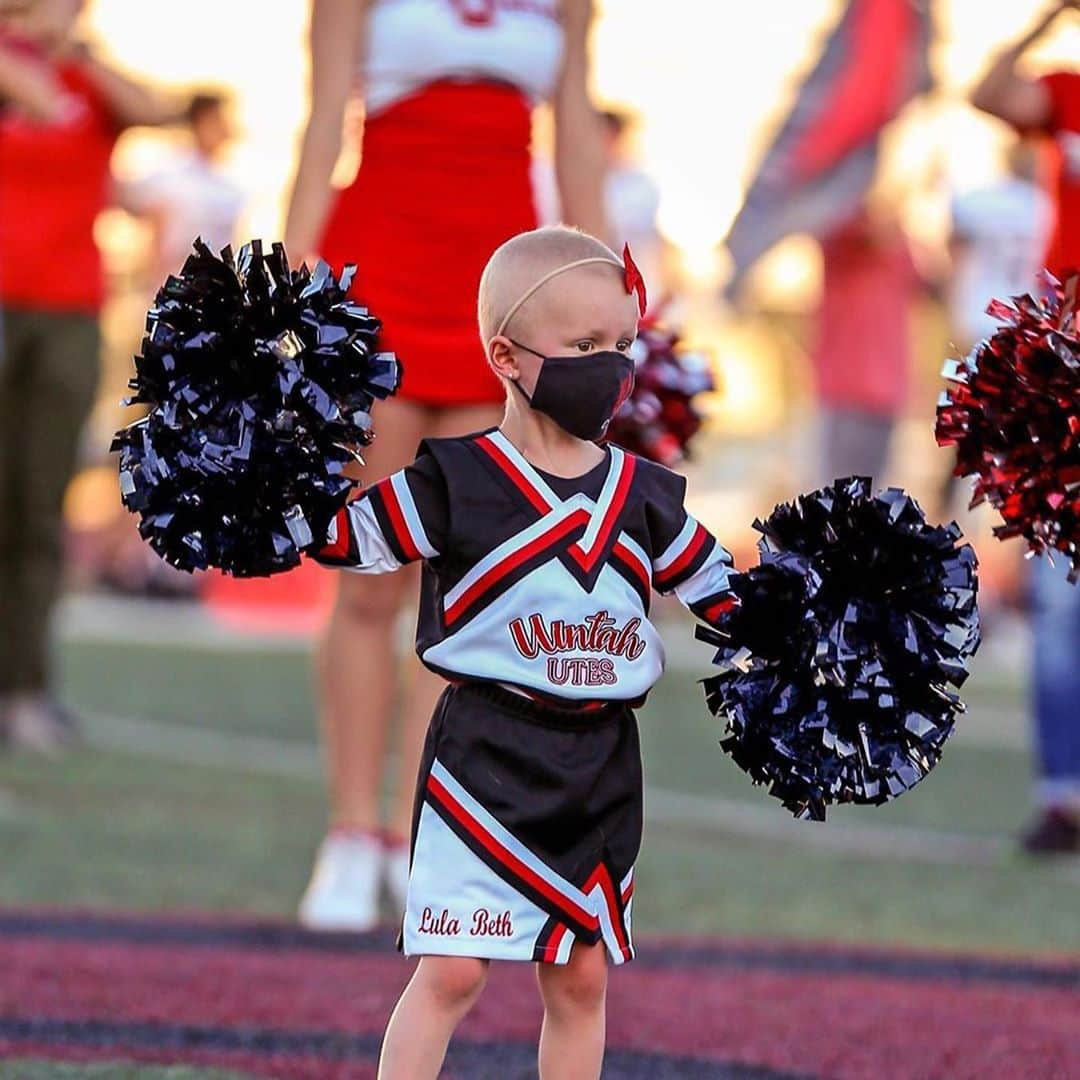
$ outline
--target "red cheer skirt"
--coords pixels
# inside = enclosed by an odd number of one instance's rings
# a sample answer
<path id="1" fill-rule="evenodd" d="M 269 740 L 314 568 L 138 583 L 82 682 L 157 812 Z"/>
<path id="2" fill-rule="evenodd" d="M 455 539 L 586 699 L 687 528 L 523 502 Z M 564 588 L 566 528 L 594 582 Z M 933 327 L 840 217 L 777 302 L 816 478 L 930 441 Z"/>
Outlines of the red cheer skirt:
<path id="1" fill-rule="evenodd" d="M 499 402 L 504 395 L 501 386 L 488 367 L 477 327 L 476 300 L 481 272 L 494 249 L 514 234 L 537 227 L 530 172 L 531 113 L 528 101 L 516 88 L 496 83 L 436 82 L 366 120 L 360 169 L 354 182 L 337 196 L 319 251 L 336 270 L 351 261 L 359 267 L 350 293 L 383 321 L 382 347 L 396 352 L 405 371 L 399 396 L 428 405 L 447 406 Z"/>

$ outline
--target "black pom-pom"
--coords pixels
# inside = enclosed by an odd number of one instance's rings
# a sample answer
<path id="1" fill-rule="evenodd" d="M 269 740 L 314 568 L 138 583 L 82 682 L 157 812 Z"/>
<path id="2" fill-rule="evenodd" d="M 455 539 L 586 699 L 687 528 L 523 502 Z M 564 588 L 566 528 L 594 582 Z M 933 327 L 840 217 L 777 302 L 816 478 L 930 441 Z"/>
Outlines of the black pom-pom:
<path id="1" fill-rule="evenodd" d="M 679 349 L 679 336 L 673 332 L 653 325 L 642 328 L 630 351 L 635 363 L 635 388 L 609 425 L 607 438 L 634 453 L 669 467 L 676 465 L 687 457 L 689 441 L 700 428 L 702 419 L 693 401 L 697 395 L 715 389 L 707 358 L 703 354 Z"/>
<path id="2" fill-rule="evenodd" d="M 720 672 L 704 681 L 709 710 L 727 721 L 727 736 L 720 744 L 745 771 L 799 817 L 824 820 L 826 805 L 838 803 L 884 803 L 914 786 L 936 764 L 962 704 L 949 687 L 959 687 L 966 677 L 966 661 L 979 646 L 976 559 L 970 545 L 958 546 L 960 528 L 929 526 L 916 502 L 896 488 L 872 495 L 869 479 L 851 477 L 777 507 L 765 522 L 758 521 L 760 565 L 730 578 L 736 603 L 697 636 L 717 646 Z"/>
<path id="3" fill-rule="evenodd" d="M 1053 294 L 1037 300 L 1029 296 L 1015 298 L 1011 306 L 995 300 L 987 310 L 1006 324 L 961 360 L 948 360 L 943 373 L 950 383 L 938 404 L 937 439 L 940 445 L 957 445 L 956 476 L 976 476 L 972 506 L 988 501 L 1000 514 L 1004 523 L 993 530 L 1000 539 L 1023 536 L 1034 553 L 1062 552 L 1071 563 L 1070 581 L 1080 580 L 1080 328 L 1077 317 L 1078 277 L 1071 278 L 1064 287 L 1047 275 Z"/>
<path id="4" fill-rule="evenodd" d="M 126 403 L 148 405 L 148 415 L 117 433 L 111 449 L 119 451 L 122 500 L 128 509 L 140 515 L 139 533 L 172 565 L 187 571 L 213 566 L 237 576 L 270 575 L 296 566 L 304 549 L 319 543 L 354 485 L 343 469 L 372 438 L 370 411 L 374 402 L 397 391 L 401 366 L 392 354 L 378 352 L 379 320 L 345 296 L 355 269 L 347 266 L 339 281 L 325 263 L 292 271 L 281 244 L 264 256 L 259 240 L 242 247 L 235 261 L 228 247 L 219 259 L 199 240 L 178 276 L 170 276 L 155 298 L 130 386 L 135 392 Z"/>

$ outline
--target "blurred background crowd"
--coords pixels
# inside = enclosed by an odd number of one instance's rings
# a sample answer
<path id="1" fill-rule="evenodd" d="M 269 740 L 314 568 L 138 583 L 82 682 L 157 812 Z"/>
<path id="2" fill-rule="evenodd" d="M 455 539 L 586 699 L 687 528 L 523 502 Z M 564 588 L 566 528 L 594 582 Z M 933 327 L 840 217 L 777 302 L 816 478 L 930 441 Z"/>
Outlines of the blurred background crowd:
<path id="1" fill-rule="evenodd" d="M 584 85 L 595 108 L 596 169 L 602 169 L 604 228 L 613 245 L 628 239 L 648 281 L 654 313 L 710 358 L 717 389 L 703 400 L 706 422 L 688 460 L 692 510 L 724 538 L 742 566 L 754 560 L 752 520 L 799 491 L 854 472 L 907 488 L 936 518 L 957 518 L 978 547 L 988 654 L 1026 683 L 1030 577 L 1018 546 L 991 542 L 992 514 L 967 509 L 966 482 L 950 480 L 951 455 L 933 444 L 933 420 L 943 358 L 965 352 L 994 329 L 987 301 L 1035 289 L 1055 227 L 1074 230 L 1051 251 L 1060 273 L 1079 250 L 1080 213 L 1060 199 L 1080 200 L 1080 17 L 1072 4 L 1030 0 L 772 0 L 754 5 L 602 0 L 584 26 Z M 120 404 L 156 288 L 181 265 L 195 235 L 214 247 L 285 236 L 291 205 L 296 260 L 324 252 L 297 208 L 301 149 L 311 142 L 309 5 L 302 0 L 255 4 L 192 0 L 171 7 L 123 0 L 0 0 L 0 433 L 3 437 L 4 683 L 6 738 L 19 749 L 76 752 L 81 700 L 57 691 L 41 646 L 62 584 L 71 597 L 60 618 L 109 627 L 117 611 L 135 638 L 168 604 L 227 634 L 313 638 L 333 606 L 334 577 L 314 569 L 264 583 L 176 573 L 149 552 L 120 503 L 109 438 L 134 416 Z M 1079 849 L 1076 695 L 1061 686 L 1060 670 L 1080 668 L 1077 600 L 1059 574 L 1046 589 L 1055 618 L 1035 655 L 1058 655 L 1041 689 L 1068 749 L 1041 748 L 1044 775 L 1036 821 L 1023 840 L 1031 851 Z M 585 147 L 564 147 L 572 108 L 557 97 L 534 102 L 530 174 L 539 220 L 566 218 L 588 227 L 584 181 L 567 175 L 592 161 Z M 364 87 L 359 79 L 343 116 L 345 136 L 332 164 L 332 187 L 348 190 L 363 167 Z M 519 5 L 454 0 L 455 17 L 479 24 Z M 330 819 L 354 839 L 377 824 L 355 807 Z M 418 182 L 407 157 L 394 163 L 404 183 Z M 17 457 L 31 480 L 11 479 Z M 119 596 L 148 606 L 117 608 Z M 364 267 L 364 234 L 354 257 Z"/>

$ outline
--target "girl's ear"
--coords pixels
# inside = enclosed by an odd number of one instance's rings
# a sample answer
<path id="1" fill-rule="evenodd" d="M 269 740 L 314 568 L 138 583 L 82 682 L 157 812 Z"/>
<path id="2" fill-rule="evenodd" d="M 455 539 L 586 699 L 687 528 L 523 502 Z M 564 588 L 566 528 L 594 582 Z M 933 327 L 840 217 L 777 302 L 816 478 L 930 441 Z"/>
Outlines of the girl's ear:
<path id="1" fill-rule="evenodd" d="M 514 381 L 520 376 L 520 369 L 515 355 L 513 343 L 506 337 L 502 335 L 497 335 L 488 342 L 487 350 L 489 362 L 497 375 Z"/>

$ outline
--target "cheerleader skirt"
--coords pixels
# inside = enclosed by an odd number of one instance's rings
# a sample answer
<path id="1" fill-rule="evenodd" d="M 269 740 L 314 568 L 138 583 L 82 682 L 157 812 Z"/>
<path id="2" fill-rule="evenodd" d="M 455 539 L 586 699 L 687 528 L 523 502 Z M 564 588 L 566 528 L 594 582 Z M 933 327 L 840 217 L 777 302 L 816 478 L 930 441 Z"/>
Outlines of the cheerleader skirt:
<path id="1" fill-rule="evenodd" d="M 477 327 L 477 291 L 483 267 L 495 248 L 514 234 L 537 227 L 530 172 L 531 107 L 524 94 L 512 87 L 496 83 L 439 81 L 379 112 L 365 121 L 361 160 L 355 181 L 336 198 L 319 250 L 337 271 L 347 262 L 358 265 L 351 294 L 383 321 L 382 347 L 396 352 L 405 370 L 399 397 L 434 406 L 457 406 L 501 402 L 503 388 L 488 367 Z"/>
<path id="2" fill-rule="evenodd" d="M 565 964 L 575 942 L 603 943 L 612 962 L 620 965 L 634 956 L 631 929 L 634 866 L 642 835 L 642 770 L 634 711 L 619 702 L 587 714 L 557 711 L 491 684 L 471 682 L 448 688 L 440 699 L 429 729 L 418 780 L 412 831 L 410 877 L 399 948 L 407 955 L 452 955 Z"/>

